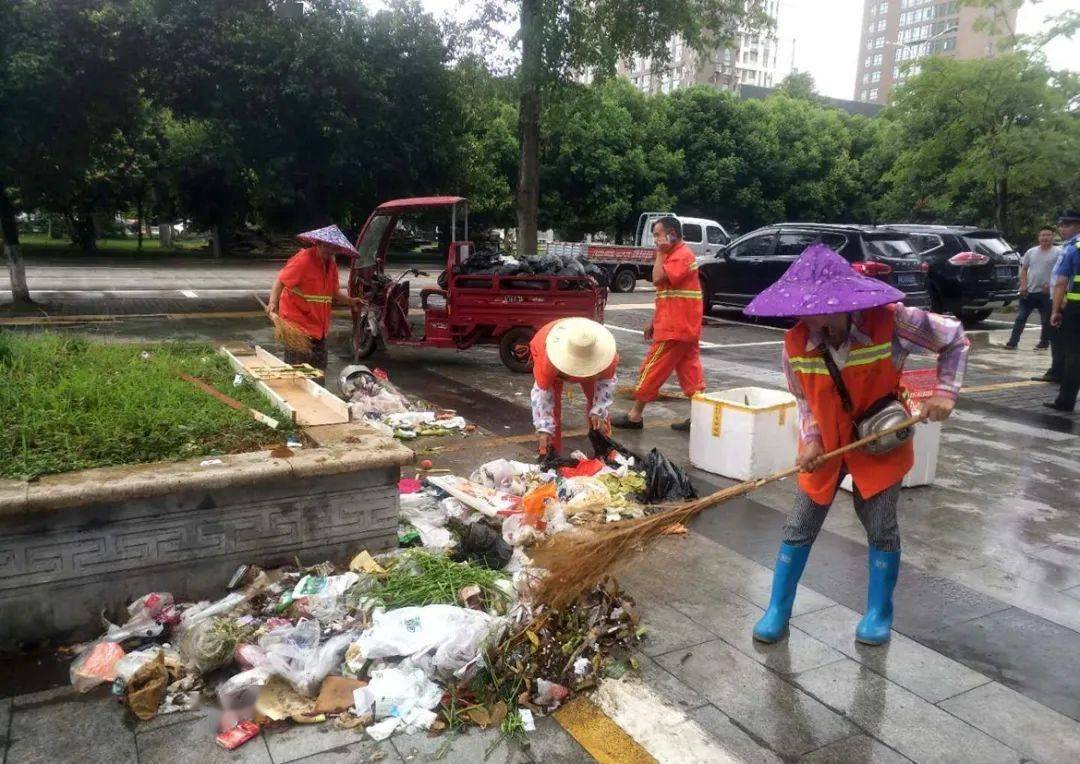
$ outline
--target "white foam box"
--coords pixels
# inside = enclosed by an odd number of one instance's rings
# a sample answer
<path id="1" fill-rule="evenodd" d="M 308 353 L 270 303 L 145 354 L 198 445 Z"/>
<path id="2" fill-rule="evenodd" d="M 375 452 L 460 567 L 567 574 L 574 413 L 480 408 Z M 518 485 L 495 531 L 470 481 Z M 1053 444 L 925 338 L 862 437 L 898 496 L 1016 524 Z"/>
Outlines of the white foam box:
<path id="1" fill-rule="evenodd" d="M 912 468 L 905 476 L 901 484 L 903 488 L 931 485 L 935 479 L 940 443 L 942 422 L 922 422 L 914 426 L 913 446 L 914 452 L 914 464 Z M 846 491 L 852 491 L 852 478 L 848 474 L 840 485 Z"/>
<path id="2" fill-rule="evenodd" d="M 722 391 L 698 394 L 692 399 L 689 456 L 691 464 L 697 468 L 738 480 L 756 479 L 793 466 L 797 455 L 798 429 L 796 402 L 794 396 L 785 391 L 756 387 L 741 387 Z"/>

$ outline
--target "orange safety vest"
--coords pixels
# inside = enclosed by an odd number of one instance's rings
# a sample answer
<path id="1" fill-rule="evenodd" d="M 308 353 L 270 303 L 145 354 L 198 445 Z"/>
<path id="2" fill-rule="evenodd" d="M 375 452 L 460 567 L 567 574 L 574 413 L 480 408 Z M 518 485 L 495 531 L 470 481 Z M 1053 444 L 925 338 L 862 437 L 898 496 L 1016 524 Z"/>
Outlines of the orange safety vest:
<path id="1" fill-rule="evenodd" d="M 802 321 L 785 333 L 785 347 L 791 369 L 800 381 L 808 404 L 818 424 L 825 453 L 855 441 L 855 423 L 874 403 L 891 394 L 903 399 L 904 393 L 901 383 L 901 370 L 892 361 L 892 350 L 895 322 L 895 305 L 862 311 L 859 329 L 871 340 L 869 344 L 852 344 L 846 361 L 840 373 L 852 399 L 853 410 L 850 414 L 844 410 L 839 394 L 823 358 L 824 347 L 807 350 L 809 330 Z M 798 474 L 799 487 L 816 503 L 826 505 L 832 503 L 843 467 L 850 474 L 861 496 L 869 498 L 901 481 L 914 464 L 913 446 L 910 440 L 884 455 L 872 455 L 860 449 L 830 460 L 815 472 Z"/>
<path id="2" fill-rule="evenodd" d="M 664 261 L 665 278 L 656 284 L 656 296 L 653 326 L 655 340 L 689 341 L 696 342 L 700 338 L 703 312 L 702 292 L 694 253 L 685 243 L 681 243 L 667 254 Z"/>
<path id="3" fill-rule="evenodd" d="M 278 277 L 285 287 L 280 296 L 279 312 L 282 317 L 298 326 L 316 340 L 325 338 L 330 327 L 333 300 L 339 289 L 339 277 L 337 265 L 333 257 L 326 263 L 318 256 L 316 247 L 309 247 L 298 251 L 283 267 Z"/>
<path id="4" fill-rule="evenodd" d="M 615 375 L 619 360 L 617 353 L 611 364 L 603 371 L 591 377 L 569 377 L 558 371 L 548 358 L 546 350 L 546 339 L 557 320 L 545 325 L 535 334 L 530 343 L 534 380 L 542 390 L 553 390 L 555 398 L 554 410 L 555 432 L 551 438 L 556 453 L 561 453 L 561 417 L 562 387 L 564 382 L 580 383 L 586 399 L 586 414 L 591 411 L 595 390 L 595 382 L 600 379 L 610 379 Z"/>

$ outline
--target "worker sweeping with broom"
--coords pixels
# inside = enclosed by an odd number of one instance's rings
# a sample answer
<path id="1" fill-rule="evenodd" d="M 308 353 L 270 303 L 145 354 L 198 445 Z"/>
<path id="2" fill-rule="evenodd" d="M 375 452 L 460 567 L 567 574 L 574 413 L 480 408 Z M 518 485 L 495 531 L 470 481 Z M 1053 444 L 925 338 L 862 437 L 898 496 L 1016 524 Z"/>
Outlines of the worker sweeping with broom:
<path id="1" fill-rule="evenodd" d="M 328 361 L 326 338 L 330 325 L 333 304 L 351 304 L 359 302 L 361 298 L 351 298 L 340 291 L 338 270 L 335 257 L 338 252 L 356 256 L 358 252 L 335 224 L 330 226 L 298 234 L 297 239 L 310 246 L 301 249 L 288 260 L 275 281 L 266 310 L 268 315 L 282 334 L 285 347 L 285 361 L 290 364 L 308 363 L 325 372 Z"/>
<path id="2" fill-rule="evenodd" d="M 586 318 L 573 317 L 555 320 L 541 328 L 531 340 L 530 349 L 533 361 L 534 384 L 531 395 L 532 413 L 538 440 L 538 450 L 541 459 L 561 453 L 562 439 L 561 407 L 564 382 L 578 383 L 583 390 L 588 428 L 610 434 L 609 413 L 617 383 L 616 370 L 619 361 L 613 334 L 602 325 Z"/>
<path id="3" fill-rule="evenodd" d="M 937 354 L 937 381 L 933 395 L 921 404 L 921 418 L 940 422 L 949 416 L 962 383 L 969 343 L 958 320 L 899 305 L 904 294 L 882 281 L 860 275 L 845 259 L 821 243 L 809 246 L 781 279 L 757 296 L 744 311 L 750 316 L 796 318 L 799 322 L 785 334 L 782 361 L 789 388 L 796 398 L 800 421 L 799 475 L 795 504 L 786 524 L 774 572 L 770 605 L 753 630 L 754 639 L 771 643 L 785 636 L 798 584 L 810 552 L 845 474 L 852 475 L 854 508 L 867 533 L 869 564 L 867 607 L 855 633 L 860 643 L 879 645 L 888 641 L 893 619 L 892 599 L 900 564 L 900 539 L 896 513 L 902 479 L 914 463 L 910 427 L 840 456 L 825 459 L 825 455 L 908 417 L 900 378 L 904 360 L 911 353 Z"/>

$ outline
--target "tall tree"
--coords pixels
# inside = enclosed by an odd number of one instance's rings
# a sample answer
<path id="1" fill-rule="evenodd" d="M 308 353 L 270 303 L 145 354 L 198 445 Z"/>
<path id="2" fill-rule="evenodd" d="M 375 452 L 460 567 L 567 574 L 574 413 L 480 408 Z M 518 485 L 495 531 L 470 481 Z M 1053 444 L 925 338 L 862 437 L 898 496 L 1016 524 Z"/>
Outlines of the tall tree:
<path id="1" fill-rule="evenodd" d="M 1075 179 L 1080 173 L 1080 122 L 1069 108 L 1069 101 L 1080 89 L 1080 81 L 1075 74 L 1051 71 L 1037 58 L 1018 52 L 985 60 L 959 61 L 938 57 L 923 62 L 922 72 L 897 91 L 894 108 L 887 115 L 904 129 L 903 146 L 886 178 L 891 188 L 883 203 L 887 215 L 951 222 L 972 222 L 992 226 L 1012 237 L 1030 234 L 1075 192 Z"/>
<path id="2" fill-rule="evenodd" d="M 518 0 L 520 53 L 519 137 L 520 153 L 516 200 L 520 250 L 527 255 L 536 252 L 540 183 L 541 119 L 543 94 L 576 73 L 588 71 L 601 78 L 614 72 L 618 60 L 636 55 L 648 57 L 658 69 L 671 61 L 671 39 L 677 35 L 691 48 L 704 54 L 733 39 L 737 29 L 753 29 L 768 23 L 763 0 L 623 0 L 600 2 L 585 0 Z M 497 0 L 490 0 L 488 6 L 505 6 Z"/>
<path id="3" fill-rule="evenodd" d="M 603 231 L 618 238 L 634 230 L 637 215 L 643 209 L 669 209 L 675 200 L 668 188 L 668 183 L 683 172 L 682 156 L 665 145 L 663 130 L 658 128 L 658 99 L 646 97 L 623 78 L 604 81 L 588 87 L 569 86 L 551 100 L 545 122 L 541 169 L 543 209 L 540 218 L 542 223 L 557 228 L 561 235 L 574 237 Z"/>

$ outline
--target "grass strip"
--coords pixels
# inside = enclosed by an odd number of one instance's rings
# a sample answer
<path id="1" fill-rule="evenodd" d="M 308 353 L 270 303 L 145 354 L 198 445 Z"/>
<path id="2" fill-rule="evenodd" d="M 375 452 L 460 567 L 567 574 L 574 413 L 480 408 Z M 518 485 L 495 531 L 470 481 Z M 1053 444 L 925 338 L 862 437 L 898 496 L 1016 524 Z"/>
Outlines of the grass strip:
<path id="1" fill-rule="evenodd" d="M 294 429 L 287 421 L 275 432 L 252 418 L 249 412 L 231 409 L 177 376 L 177 371 L 196 376 L 244 404 L 280 420 L 281 416 L 259 392 L 249 385 L 233 386 L 234 371 L 210 345 L 191 343 L 113 344 L 53 333 L 27 335 L 0 331 L 0 474 L 0 478 L 27 479 L 73 470 L 257 450 L 278 443 Z"/>

